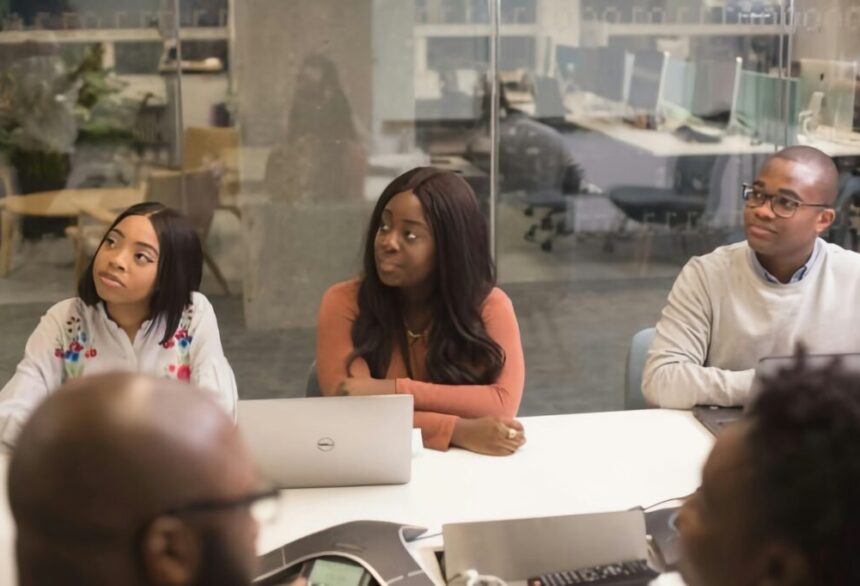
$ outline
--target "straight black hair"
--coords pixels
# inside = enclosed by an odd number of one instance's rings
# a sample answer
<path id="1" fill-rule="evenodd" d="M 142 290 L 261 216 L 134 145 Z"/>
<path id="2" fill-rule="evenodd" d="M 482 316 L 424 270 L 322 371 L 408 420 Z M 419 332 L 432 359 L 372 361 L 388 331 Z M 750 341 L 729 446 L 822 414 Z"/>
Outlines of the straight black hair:
<path id="1" fill-rule="evenodd" d="M 165 325 L 164 336 L 160 343 L 164 343 L 172 337 L 179 324 L 183 311 L 191 302 L 191 293 L 199 290 L 202 274 L 203 256 L 201 243 L 198 234 L 184 215 L 157 202 L 146 202 L 131 206 L 120 214 L 106 232 L 95 254 L 87 266 L 78 284 L 78 296 L 90 307 L 102 301 L 96 290 L 93 272 L 93 263 L 107 236 L 124 218 L 131 216 L 143 216 L 149 219 L 156 233 L 160 248 L 155 286 L 150 302 L 150 330 L 162 319 Z"/>
<path id="2" fill-rule="evenodd" d="M 366 236 L 362 275 L 358 295 L 358 315 L 353 325 L 351 335 L 355 350 L 347 359 L 347 370 L 355 358 L 364 358 L 374 378 L 384 378 L 396 343 L 412 376 L 398 288 L 383 285 L 377 273 L 374 250 L 376 237 L 385 206 L 396 194 L 411 191 L 419 200 L 434 237 L 436 265 L 433 274 L 435 290 L 432 295 L 432 326 L 429 333 L 426 363 L 430 382 L 445 384 L 491 384 L 497 380 L 505 361 L 503 349 L 487 334 L 482 315 L 482 306 L 495 284 L 495 267 L 490 255 L 487 225 L 473 190 L 463 178 L 455 174 L 429 167 L 411 169 L 392 181 L 384 190 L 373 211 Z"/>

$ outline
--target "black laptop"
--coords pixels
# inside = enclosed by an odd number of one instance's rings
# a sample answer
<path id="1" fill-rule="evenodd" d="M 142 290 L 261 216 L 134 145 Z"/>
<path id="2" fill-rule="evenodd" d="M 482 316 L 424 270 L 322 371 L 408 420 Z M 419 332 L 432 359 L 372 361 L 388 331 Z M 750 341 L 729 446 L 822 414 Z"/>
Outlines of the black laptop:
<path id="1" fill-rule="evenodd" d="M 693 408 L 693 416 L 716 437 L 725 427 L 739 420 L 742 417 L 743 407 L 722 407 L 703 405 L 698 405 Z"/>
<path id="2" fill-rule="evenodd" d="M 712 434 L 717 435 L 728 425 L 740 419 L 743 411 L 743 407 L 722 407 L 699 405 L 693 408 L 693 414 Z M 797 359 L 793 356 L 769 356 L 761 359 L 756 368 L 751 393 L 755 394 L 760 388 L 762 378 L 776 375 L 780 370 L 793 368 Z M 807 365 L 818 368 L 824 367 L 837 362 L 845 369 L 855 372 L 860 373 L 860 353 L 845 353 L 843 354 L 808 354 L 805 358 Z"/>

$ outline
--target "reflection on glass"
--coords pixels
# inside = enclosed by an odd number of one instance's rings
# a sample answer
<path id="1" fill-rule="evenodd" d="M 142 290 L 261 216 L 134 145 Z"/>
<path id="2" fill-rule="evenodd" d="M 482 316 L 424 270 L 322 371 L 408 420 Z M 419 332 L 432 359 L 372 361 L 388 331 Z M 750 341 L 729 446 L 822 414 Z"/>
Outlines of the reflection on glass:
<path id="1" fill-rule="evenodd" d="M 332 60 L 322 55 L 310 55 L 304 59 L 296 78 L 284 141 L 272 150 L 267 163 L 265 183 L 269 193 L 281 199 L 315 201 L 335 201 L 363 196 L 365 150 L 360 141 L 351 107 L 342 87 L 337 70 Z"/>
<path id="2" fill-rule="evenodd" d="M 485 214 L 490 206 L 490 6 L 495 0 L 180 0 L 182 60 L 170 28 L 174 0 L 11 0 L 11 11 L 0 10 L 0 176 L 4 193 L 93 188 L 115 196 L 120 186 L 158 187 L 150 168 L 167 166 L 180 179 L 204 166 L 221 178 L 210 228 L 207 251 L 227 278 L 214 283 L 208 267 L 204 283 L 235 334 L 225 342 L 243 393 L 278 396 L 302 389 L 314 349 L 307 339 L 322 292 L 332 283 L 352 276 L 369 206 L 396 175 L 413 166 L 432 165 L 461 173 L 477 193 Z M 500 281 L 517 306 L 530 375 L 523 414 L 619 408 L 624 352 L 634 330 L 652 326 L 671 284 L 686 259 L 733 240 L 742 205 L 736 186 L 748 180 L 777 145 L 808 141 L 838 155 L 844 185 L 849 186 L 860 116 L 852 10 L 800 1 L 794 14 L 771 2 L 603 0 L 500 0 L 499 5 L 499 170 L 495 230 Z M 72 240 L 49 239 L 13 250 L 13 269 L 0 284 L 0 301 L 9 289 L 20 299 L 32 300 L 29 282 L 69 288 Z M 52 232 L 61 237 L 71 215 L 55 227 L 26 228 L 27 237 Z M 222 290 L 241 291 L 242 299 L 218 299 Z M 847 230 L 852 218 L 846 203 L 842 229 Z M 781 23 L 785 15 L 794 18 L 791 33 Z M 275 355 L 288 343 L 292 359 Z M 0 274 L 8 247 L 0 245 Z"/>

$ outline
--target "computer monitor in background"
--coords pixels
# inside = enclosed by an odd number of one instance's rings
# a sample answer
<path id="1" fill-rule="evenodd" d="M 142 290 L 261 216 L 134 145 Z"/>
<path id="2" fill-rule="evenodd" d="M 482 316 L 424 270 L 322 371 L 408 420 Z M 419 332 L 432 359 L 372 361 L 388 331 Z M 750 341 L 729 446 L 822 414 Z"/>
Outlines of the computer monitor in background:
<path id="1" fill-rule="evenodd" d="M 632 54 L 619 47 L 600 47 L 598 54 L 599 77 L 594 93 L 607 100 L 620 103 L 626 100 L 629 89 L 630 74 L 632 70 Z"/>
<path id="2" fill-rule="evenodd" d="M 735 98 L 735 90 L 742 63 L 741 58 L 723 61 L 700 61 L 696 62 L 695 74 L 690 112 L 695 116 L 703 120 L 727 126 L 730 120 Z"/>
<path id="3" fill-rule="evenodd" d="M 635 112 L 656 113 L 660 97 L 664 71 L 668 56 L 664 52 L 653 50 L 655 51 L 636 51 L 633 56 L 633 64 L 627 103 Z"/>
<path id="4" fill-rule="evenodd" d="M 563 120 L 565 115 L 565 108 L 563 99 L 558 80 L 551 77 L 537 75 L 534 79 L 534 102 L 535 110 L 534 117 L 539 120 Z"/>
<path id="5" fill-rule="evenodd" d="M 797 143 L 797 122 L 799 110 L 799 80 L 795 78 L 785 78 L 749 71 L 741 71 L 739 78 L 739 85 L 732 118 L 732 126 L 756 140 L 782 146 L 789 146 Z"/>
<path id="6" fill-rule="evenodd" d="M 573 82 L 573 87 L 578 90 L 595 93 L 600 75 L 599 62 L 599 47 L 578 47 L 563 45 L 557 45 L 556 50 L 556 63 L 557 77 L 569 84 Z"/>
<path id="7" fill-rule="evenodd" d="M 800 106 L 806 109 L 813 95 L 817 92 L 822 92 L 824 97 L 818 117 L 819 124 L 832 127 L 838 132 L 851 132 L 854 126 L 855 103 L 857 71 L 857 62 L 851 62 L 810 59 L 801 59 L 799 72 L 800 84 Z"/>
<path id="8" fill-rule="evenodd" d="M 557 74 L 560 78 L 568 79 L 572 79 L 579 68 L 582 54 L 582 48 L 560 44 L 556 46 L 555 53 L 556 68 Z"/>
<path id="9" fill-rule="evenodd" d="M 678 108 L 689 113 L 692 108 L 694 88 L 696 73 L 696 65 L 690 62 L 669 57 L 666 61 L 664 79 L 661 94 L 661 102 L 671 108 Z"/>

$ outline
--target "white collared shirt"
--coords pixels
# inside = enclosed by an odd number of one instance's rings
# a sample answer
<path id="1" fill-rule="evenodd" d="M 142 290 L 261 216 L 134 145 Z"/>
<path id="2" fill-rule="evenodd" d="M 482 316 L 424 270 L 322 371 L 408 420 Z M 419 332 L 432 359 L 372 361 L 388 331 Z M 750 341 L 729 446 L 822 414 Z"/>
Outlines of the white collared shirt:
<path id="1" fill-rule="evenodd" d="M 79 298 L 66 299 L 50 308 L 28 340 L 23 357 L 12 377 L 0 393 L 0 447 L 11 448 L 30 413 L 52 392 L 66 381 L 83 375 L 117 371 L 133 372 L 188 381 L 208 391 L 235 421 L 237 390 L 233 372 L 223 352 L 216 317 L 211 304 L 204 295 L 195 291 L 172 337 L 163 344 L 164 320 L 144 322 L 133 341 L 107 314 L 102 303 L 89 307 Z"/>

